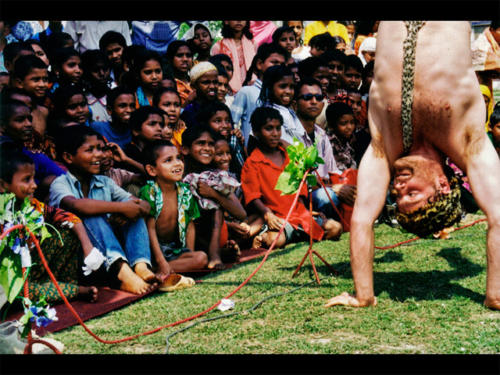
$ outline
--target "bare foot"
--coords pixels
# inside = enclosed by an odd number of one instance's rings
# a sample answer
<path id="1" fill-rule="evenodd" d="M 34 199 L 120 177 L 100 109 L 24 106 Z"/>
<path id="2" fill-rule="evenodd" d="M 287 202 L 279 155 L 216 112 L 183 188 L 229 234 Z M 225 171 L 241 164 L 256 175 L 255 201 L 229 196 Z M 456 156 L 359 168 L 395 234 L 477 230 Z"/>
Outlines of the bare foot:
<path id="1" fill-rule="evenodd" d="M 78 297 L 83 300 L 91 302 L 96 302 L 98 298 L 98 289 L 94 286 L 79 286 L 78 289 Z"/>
<path id="2" fill-rule="evenodd" d="M 154 286 L 147 283 L 133 271 L 127 263 L 123 262 L 120 269 L 118 273 L 118 278 L 121 282 L 120 289 L 134 294 L 143 294 L 152 290 Z"/>
<path id="3" fill-rule="evenodd" d="M 228 240 L 224 248 L 221 249 L 221 256 L 224 261 L 229 262 L 236 261 L 239 257 L 241 253 L 240 248 L 236 241 L 232 240 Z"/>
<path id="4" fill-rule="evenodd" d="M 224 269 L 224 266 L 220 258 L 218 257 L 210 260 L 207 267 L 210 269 L 220 270 Z"/>
<path id="5" fill-rule="evenodd" d="M 154 274 L 149 268 L 146 263 L 142 262 L 138 263 L 134 266 L 134 272 L 145 281 L 149 283 L 159 282 L 160 280 L 157 279 L 157 275 Z"/>
<path id="6" fill-rule="evenodd" d="M 377 301 L 375 296 L 372 303 L 368 302 L 364 303 L 360 301 L 354 296 L 351 295 L 346 292 L 339 295 L 328 300 L 324 307 L 329 307 L 337 305 L 341 305 L 354 307 L 358 307 L 377 306 Z"/>
<path id="7" fill-rule="evenodd" d="M 487 298 L 486 298 L 484 302 L 484 305 L 489 308 L 491 309 L 500 310 L 500 301 L 496 300 L 491 300 Z"/>
<path id="8" fill-rule="evenodd" d="M 261 248 L 263 243 L 263 239 L 262 235 L 258 235 L 256 236 L 255 236 L 252 242 L 252 249 L 256 249 Z"/>

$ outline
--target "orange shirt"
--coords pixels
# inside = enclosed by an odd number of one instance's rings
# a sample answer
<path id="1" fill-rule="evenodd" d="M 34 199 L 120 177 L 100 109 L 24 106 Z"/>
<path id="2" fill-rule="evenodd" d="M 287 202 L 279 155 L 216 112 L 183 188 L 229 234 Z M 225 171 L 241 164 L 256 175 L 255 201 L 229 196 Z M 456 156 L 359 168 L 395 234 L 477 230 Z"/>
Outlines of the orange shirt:
<path id="1" fill-rule="evenodd" d="M 281 195 L 281 191 L 274 189 L 280 175 L 290 161 L 286 149 L 280 148 L 285 154 L 285 161 L 280 168 L 265 156 L 257 147 L 246 160 L 241 173 L 241 185 L 246 204 L 248 204 L 254 200 L 259 199 L 280 218 L 285 218 L 293 202 L 295 195 Z M 308 210 L 302 202 L 298 201 L 289 219 L 289 223 L 295 228 L 300 224 L 306 233 L 310 233 L 310 215 Z M 313 219 L 313 239 L 317 240 L 321 240 L 323 233 L 322 229 Z M 302 196 L 307 196 L 307 189 L 304 183 L 301 193 Z"/>
<path id="2" fill-rule="evenodd" d="M 190 85 L 176 78 L 175 80 L 177 88 L 177 90 L 181 99 L 181 105 L 184 109 L 185 103 L 189 95 L 193 90 L 190 86 Z"/>

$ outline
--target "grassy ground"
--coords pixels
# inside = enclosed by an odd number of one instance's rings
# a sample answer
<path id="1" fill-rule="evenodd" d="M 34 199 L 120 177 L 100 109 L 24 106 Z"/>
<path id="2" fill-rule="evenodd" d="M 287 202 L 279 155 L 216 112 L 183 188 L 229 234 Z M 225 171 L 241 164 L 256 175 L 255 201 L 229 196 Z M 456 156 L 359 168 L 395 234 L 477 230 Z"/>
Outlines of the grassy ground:
<path id="1" fill-rule="evenodd" d="M 233 311 L 241 314 L 200 323 L 169 338 L 169 354 L 210 354 L 217 353 L 234 354 L 253 353 L 257 354 L 372 353 L 498 353 L 500 349 L 500 313 L 487 309 L 482 305 L 485 288 L 485 256 L 486 224 L 482 223 L 457 232 L 448 240 L 420 240 L 392 250 L 376 251 L 374 268 L 375 290 L 379 303 L 376 308 L 356 309 L 344 307 L 323 308 L 325 301 L 339 292 L 354 290 L 349 263 L 349 234 L 344 234 L 339 242 L 320 242 L 313 246 L 340 274 L 334 278 L 320 261 L 316 260 L 322 285 L 314 284 L 312 270 L 308 261 L 295 279 L 290 277 L 307 249 L 307 243 L 293 244 L 284 249 L 273 252 L 259 272 L 232 299 L 236 304 L 234 309 L 224 313 L 214 310 L 198 320 L 216 317 Z M 228 294 L 246 278 L 260 262 L 260 258 L 225 271 L 206 276 L 201 284 L 189 289 L 170 294 L 156 294 L 119 310 L 88 322 L 88 327 L 104 339 L 116 339 L 135 334 L 191 316 L 207 308 Z M 79 326 L 48 336 L 63 342 L 66 346 L 65 353 L 118 353 L 122 354 L 165 353 L 167 336 L 193 323 L 188 323 L 117 345 L 99 344 Z M 376 244 L 380 246 L 394 243 L 413 237 L 386 225 L 376 227 Z M 243 312 L 267 297 L 271 297 L 250 312 Z"/>

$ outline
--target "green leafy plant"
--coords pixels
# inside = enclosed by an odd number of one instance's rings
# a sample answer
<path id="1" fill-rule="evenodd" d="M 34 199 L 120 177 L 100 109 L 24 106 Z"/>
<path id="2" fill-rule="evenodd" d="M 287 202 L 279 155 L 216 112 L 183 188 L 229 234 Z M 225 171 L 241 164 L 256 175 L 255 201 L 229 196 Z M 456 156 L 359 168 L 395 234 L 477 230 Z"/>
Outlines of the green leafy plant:
<path id="1" fill-rule="evenodd" d="M 275 189 L 281 191 L 283 195 L 295 194 L 298 190 L 302 179 L 306 171 L 316 169 L 320 164 L 324 164 L 324 160 L 319 156 L 316 143 L 312 146 L 306 148 L 303 143 L 296 138 L 294 138 L 293 143 L 287 147 L 287 151 L 290 161 L 281 174 L 278 179 Z M 316 186 L 317 182 L 316 176 L 310 172 L 306 178 L 307 185 L 311 187 Z"/>
<path id="2" fill-rule="evenodd" d="M 43 214 L 36 210 L 27 197 L 23 202 L 20 209 L 15 209 L 16 196 L 11 193 L 4 193 L 0 195 L 0 227 L 4 233 L 11 228 L 17 225 L 23 225 L 23 228 L 13 230 L 6 235 L 0 242 L 0 284 L 3 288 L 8 302 L 11 304 L 21 291 L 26 279 L 32 264 L 28 240 L 29 236 L 28 228 L 36 237 L 40 238 L 40 243 L 51 236 L 46 226 L 49 226 L 53 228 L 62 240 L 57 230 L 44 221 Z M 25 330 L 30 328 L 31 317 L 38 312 L 42 313 L 43 309 L 46 305 L 43 296 L 40 301 L 34 304 L 28 298 L 23 298 L 24 305 L 34 309 L 28 318 L 23 317 L 22 321 L 25 326 Z M 46 311 L 44 315 L 39 315 L 50 319 L 54 315 Z M 23 268 L 27 271 L 23 274 Z"/>

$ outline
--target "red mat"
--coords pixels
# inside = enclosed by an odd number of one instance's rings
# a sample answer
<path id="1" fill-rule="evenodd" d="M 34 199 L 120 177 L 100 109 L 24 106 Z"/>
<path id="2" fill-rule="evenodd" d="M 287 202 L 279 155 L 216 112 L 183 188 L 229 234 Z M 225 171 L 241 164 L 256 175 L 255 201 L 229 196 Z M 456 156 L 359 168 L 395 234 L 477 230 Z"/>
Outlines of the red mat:
<path id="1" fill-rule="evenodd" d="M 105 287 L 100 287 L 99 292 L 98 302 L 92 303 L 76 300 L 70 303 L 83 321 L 86 321 L 92 318 L 103 315 L 133 302 L 146 296 L 155 291 L 142 295 L 137 295 L 126 292 Z M 40 337 L 50 332 L 56 332 L 78 324 L 78 321 L 64 303 L 56 305 L 52 307 L 56 309 L 58 321 L 52 323 L 45 327 L 35 327 L 36 332 Z M 224 269 L 228 269 L 237 264 L 254 259 L 263 255 L 268 250 L 262 249 L 242 250 L 239 260 L 233 263 L 226 263 Z M 186 273 L 184 275 L 202 276 L 212 272 L 216 272 L 215 270 L 204 269 Z M 24 314 L 21 310 L 8 315 L 6 320 L 18 319 Z"/>

